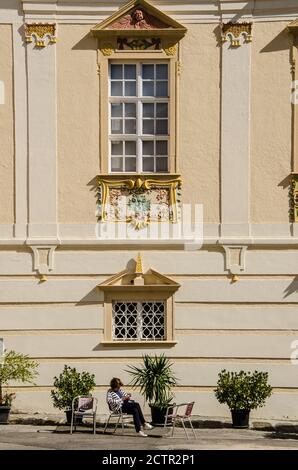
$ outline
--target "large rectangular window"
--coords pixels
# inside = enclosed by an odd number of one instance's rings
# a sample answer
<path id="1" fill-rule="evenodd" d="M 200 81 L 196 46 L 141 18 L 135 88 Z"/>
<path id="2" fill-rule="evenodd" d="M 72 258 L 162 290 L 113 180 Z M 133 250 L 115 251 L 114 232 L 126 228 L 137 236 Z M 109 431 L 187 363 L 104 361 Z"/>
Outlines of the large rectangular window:
<path id="1" fill-rule="evenodd" d="M 110 172 L 139 173 L 169 172 L 168 154 L 169 150 L 169 64 L 159 62 L 153 63 L 143 62 L 131 63 L 115 63 L 111 62 L 109 68 L 109 136 Z"/>
<path id="2" fill-rule="evenodd" d="M 113 339 L 123 341 L 144 340 L 142 341 L 151 340 L 158 341 L 165 340 L 165 302 L 161 301 L 132 302 L 124 301 L 115 301 L 113 304 L 113 321 L 112 323 Z"/>

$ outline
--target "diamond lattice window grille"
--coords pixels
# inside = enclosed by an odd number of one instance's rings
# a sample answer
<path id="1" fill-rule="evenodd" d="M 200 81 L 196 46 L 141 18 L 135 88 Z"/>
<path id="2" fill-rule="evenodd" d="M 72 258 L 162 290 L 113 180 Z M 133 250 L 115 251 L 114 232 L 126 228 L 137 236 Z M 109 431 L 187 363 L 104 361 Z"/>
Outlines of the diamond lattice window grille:
<path id="1" fill-rule="evenodd" d="M 136 340 L 149 341 L 160 341 L 165 340 L 165 302 L 161 301 L 136 302 L 122 301 L 115 301 L 113 304 L 113 339 L 120 341 L 131 341 Z"/>

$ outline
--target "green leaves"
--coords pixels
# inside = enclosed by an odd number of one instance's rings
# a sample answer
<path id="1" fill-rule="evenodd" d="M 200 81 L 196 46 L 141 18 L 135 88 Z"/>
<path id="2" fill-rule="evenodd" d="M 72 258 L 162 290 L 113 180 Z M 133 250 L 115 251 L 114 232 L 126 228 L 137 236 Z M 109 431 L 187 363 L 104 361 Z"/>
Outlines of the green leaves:
<path id="1" fill-rule="evenodd" d="M 227 404 L 230 410 L 249 410 L 264 406 L 267 398 L 271 396 L 272 392 L 272 388 L 268 383 L 268 373 L 255 371 L 253 372 L 246 372 L 242 370 L 239 372 L 231 372 L 224 370 L 222 370 L 219 375 L 219 379 L 215 390 L 215 395 L 219 403 Z"/>
<path id="2" fill-rule="evenodd" d="M 64 409 L 70 409 L 71 407 L 73 398 L 80 395 L 89 395 L 96 385 L 95 380 L 95 375 L 84 371 L 81 373 L 77 372 L 76 368 L 71 368 L 70 366 L 64 365 L 63 371 L 58 377 L 54 377 L 54 386 L 57 390 L 51 390 L 51 395 L 53 402 L 53 406 L 61 410 Z"/>
<path id="3" fill-rule="evenodd" d="M 135 387 L 138 386 L 145 398 L 150 404 L 161 408 L 167 406 L 172 399 L 171 388 L 177 384 L 177 380 L 171 368 L 173 364 L 163 354 L 159 356 L 155 355 L 154 357 L 146 354 L 143 357 L 143 363 L 141 367 L 133 366 L 128 366 L 129 368 L 128 373 L 133 376 L 130 384 Z"/>
<path id="4" fill-rule="evenodd" d="M 33 380 L 38 374 L 37 370 L 38 365 L 35 361 L 31 360 L 28 356 L 12 350 L 4 353 L 3 361 L 0 365 L 0 404 L 4 403 L 4 401 L 6 405 L 7 403 L 11 404 L 12 399 L 14 398 L 14 394 L 9 394 L 7 393 L 3 395 L 2 387 L 8 385 L 10 381 L 15 381 L 25 383 L 29 383 L 34 384 Z"/>

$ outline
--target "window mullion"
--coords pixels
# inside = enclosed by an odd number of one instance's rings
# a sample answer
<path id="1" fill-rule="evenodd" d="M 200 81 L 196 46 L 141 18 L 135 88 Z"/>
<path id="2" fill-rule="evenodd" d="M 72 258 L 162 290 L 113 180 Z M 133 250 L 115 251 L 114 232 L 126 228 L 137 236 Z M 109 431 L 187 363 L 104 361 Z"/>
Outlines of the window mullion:
<path id="1" fill-rule="evenodd" d="M 141 340 L 142 338 L 142 304 L 143 303 L 139 302 L 137 304 L 137 339 Z"/>

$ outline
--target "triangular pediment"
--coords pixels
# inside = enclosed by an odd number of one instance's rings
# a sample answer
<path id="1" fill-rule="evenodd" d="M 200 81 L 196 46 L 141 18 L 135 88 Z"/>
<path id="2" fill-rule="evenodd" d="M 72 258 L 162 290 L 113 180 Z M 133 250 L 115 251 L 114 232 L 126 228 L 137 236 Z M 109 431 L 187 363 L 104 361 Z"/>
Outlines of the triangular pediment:
<path id="1" fill-rule="evenodd" d="M 134 35 L 139 34 L 152 34 L 154 31 L 160 34 L 167 32 L 171 32 L 180 33 L 180 35 L 184 35 L 186 31 L 185 27 L 146 1 L 144 0 L 132 0 L 104 21 L 94 27 L 91 31 L 94 36 L 102 37 L 104 33 L 108 34 L 113 32 L 121 35 L 129 33 Z"/>
<path id="2" fill-rule="evenodd" d="M 133 269 L 126 269 L 108 278 L 102 283 L 98 285 L 98 289 L 105 291 L 113 290 L 132 289 L 145 290 L 147 289 L 161 291 L 159 290 L 176 291 L 180 286 L 180 284 L 176 282 L 171 278 L 152 269 L 151 268 L 144 272 L 142 268 L 140 271 L 138 260 L 135 264 Z"/>

